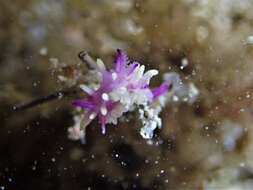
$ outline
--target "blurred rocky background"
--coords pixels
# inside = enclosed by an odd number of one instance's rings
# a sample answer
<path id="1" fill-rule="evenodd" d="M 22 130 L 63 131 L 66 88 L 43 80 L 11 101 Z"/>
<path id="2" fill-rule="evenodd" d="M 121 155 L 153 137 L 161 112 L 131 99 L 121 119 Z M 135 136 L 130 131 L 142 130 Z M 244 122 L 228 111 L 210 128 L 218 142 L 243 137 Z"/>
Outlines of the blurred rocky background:
<path id="1" fill-rule="evenodd" d="M 0 190 L 42 189 L 76 190 L 87 189 L 194 189 L 200 190 L 209 189 L 253 189 L 253 64 L 253 0 L 92 0 L 30 0 L 2 1 L 0 3 L 0 157 Z M 51 58 L 57 58 L 62 66 L 80 64 L 77 55 L 81 50 L 88 50 L 94 58 L 101 57 L 109 68 L 112 64 L 115 48 L 123 48 L 131 58 L 139 61 L 149 67 L 159 69 L 161 75 L 154 83 L 161 83 L 162 74 L 168 72 L 177 72 L 185 82 L 194 84 L 199 90 L 198 99 L 193 103 L 186 103 L 182 101 L 171 102 L 162 113 L 163 129 L 157 131 L 153 141 L 143 140 L 138 132 L 138 120 L 133 118 L 127 123 L 121 122 L 117 127 L 109 126 L 107 134 L 103 137 L 96 122 L 91 123 L 87 130 L 87 143 L 83 145 L 79 142 L 71 141 L 67 138 L 67 128 L 73 124 L 71 98 L 65 98 L 18 112 L 13 111 L 13 106 L 51 93 L 62 88 L 53 69 Z"/>

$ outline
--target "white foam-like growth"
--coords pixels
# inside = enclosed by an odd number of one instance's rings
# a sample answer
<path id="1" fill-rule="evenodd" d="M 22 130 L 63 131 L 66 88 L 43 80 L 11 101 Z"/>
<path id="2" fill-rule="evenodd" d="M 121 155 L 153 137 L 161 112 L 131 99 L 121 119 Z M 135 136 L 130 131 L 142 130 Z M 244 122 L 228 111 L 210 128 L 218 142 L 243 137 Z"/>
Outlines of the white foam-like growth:
<path id="1" fill-rule="evenodd" d="M 156 105 L 156 107 L 144 106 L 144 107 L 142 110 L 140 107 L 139 112 L 139 117 L 141 121 L 143 126 L 140 131 L 141 136 L 145 139 L 150 139 L 152 138 L 154 134 L 154 130 L 157 128 L 161 128 L 162 126 L 161 118 L 159 116 L 160 110 L 161 112 L 161 107 Z"/>
<path id="2" fill-rule="evenodd" d="M 115 91 L 110 92 L 109 96 L 110 96 L 112 100 L 116 102 L 116 101 L 120 101 L 121 103 L 126 104 L 126 101 L 127 103 L 129 98 L 128 96 L 128 92 L 126 87 L 121 87 L 114 90 Z"/>
<path id="3" fill-rule="evenodd" d="M 108 123 L 113 123 L 111 124 L 117 125 L 118 121 L 118 117 L 119 119 L 123 114 L 123 113 L 128 111 L 128 109 L 126 109 L 126 107 L 120 104 L 119 104 L 114 108 L 116 109 L 113 109 L 110 113 L 110 117 L 108 119 Z"/>
<path id="4" fill-rule="evenodd" d="M 110 93 L 110 96 L 112 100 L 117 102 L 118 101 L 127 109 L 131 110 L 137 105 L 144 105 L 148 104 L 149 100 L 150 102 L 152 98 L 152 95 L 147 89 L 137 90 L 128 91 L 127 88 L 123 87 L 122 87 L 120 88 L 119 88 Z"/>

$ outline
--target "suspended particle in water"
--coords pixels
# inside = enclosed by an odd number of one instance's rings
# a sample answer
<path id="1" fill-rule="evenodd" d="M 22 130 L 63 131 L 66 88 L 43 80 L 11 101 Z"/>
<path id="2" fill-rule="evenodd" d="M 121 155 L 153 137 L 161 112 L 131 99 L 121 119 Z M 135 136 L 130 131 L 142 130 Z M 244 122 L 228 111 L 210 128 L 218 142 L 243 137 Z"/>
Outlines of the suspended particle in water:
<path id="1" fill-rule="evenodd" d="M 43 47 L 39 50 L 39 54 L 43 56 L 47 55 L 48 51 L 49 50 L 45 47 Z"/>

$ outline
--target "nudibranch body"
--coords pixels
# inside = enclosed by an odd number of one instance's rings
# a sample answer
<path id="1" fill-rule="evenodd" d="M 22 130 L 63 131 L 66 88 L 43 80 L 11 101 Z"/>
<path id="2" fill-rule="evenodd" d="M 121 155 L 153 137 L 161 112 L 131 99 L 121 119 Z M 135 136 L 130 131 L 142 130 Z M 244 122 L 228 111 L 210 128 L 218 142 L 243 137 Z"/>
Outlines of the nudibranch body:
<path id="1" fill-rule="evenodd" d="M 80 86 L 85 93 L 87 93 L 87 98 L 84 99 L 74 100 L 73 105 L 85 110 L 85 112 L 80 125 L 80 133 L 83 138 L 82 128 L 83 130 L 91 121 L 97 117 L 101 125 L 102 133 L 105 134 L 106 130 L 106 124 L 111 123 L 116 125 L 118 118 L 122 116 L 124 112 L 132 111 L 137 108 L 141 107 L 145 107 L 146 111 L 150 107 L 152 107 L 152 103 L 156 101 L 161 96 L 167 92 L 169 88 L 169 83 L 163 83 L 160 87 L 153 89 L 149 86 L 150 81 L 152 77 L 158 74 L 158 70 L 149 70 L 145 72 L 145 66 L 134 61 L 130 62 L 126 54 L 122 50 L 118 49 L 117 52 L 114 68 L 110 70 L 107 70 L 102 60 L 98 59 L 96 63 L 96 72 L 92 72 L 98 76 L 93 76 L 101 79 L 97 88 L 94 88 L 84 84 Z M 152 131 L 156 128 L 155 120 L 153 122 Z M 161 121 L 157 121 L 157 125 L 160 125 Z M 146 138 L 150 138 L 149 134 Z M 69 132 L 74 131 L 70 129 Z M 75 140 L 77 139 L 75 134 Z M 159 114 L 160 111 L 156 113 Z"/>

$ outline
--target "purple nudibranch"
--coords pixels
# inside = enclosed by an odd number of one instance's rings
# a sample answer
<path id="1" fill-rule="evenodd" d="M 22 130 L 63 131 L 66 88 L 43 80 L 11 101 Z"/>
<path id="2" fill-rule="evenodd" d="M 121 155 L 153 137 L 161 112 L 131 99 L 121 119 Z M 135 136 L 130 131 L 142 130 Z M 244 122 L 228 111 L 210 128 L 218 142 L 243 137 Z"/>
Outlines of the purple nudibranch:
<path id="1" fill-rule="evenodd" d="M 87 98 L 77 100 L 73 101 L 73 105 L 80 108 L 85 110 L 83 118 L 85 120 L 82 124 L 81 129 L 87 126 L 91 121 L 97 117 L 102 129 L 102 133 L 105 134 L 106 130 L 106 124 L 110 123 L 117 124 L 118 118 L 122 116 L 122 114 L 126 112 L 131 111 L 139 106 L 147 106 L 153 103 L 158 98 L 164 94 L 169 90 L 170 86 L 166 83 L 164 83 L 159 87 L 152 89 L 149 84 L 152 77 L 158 74 L 158 71 L 154 69 L 145 72 L 145 66 L 135 61 L 130 61 L 125 53 L 120 49 L 118 49 L 116 55 L 114 68 L 108 71 L 103 63 L 99 58 L 97 61 L 97 66 L 96 73 L 100 79 L 99 84 L 97 88 L 93 88 L 88 85 L 82 85 L 81 87 L 87 94 Z"/>

